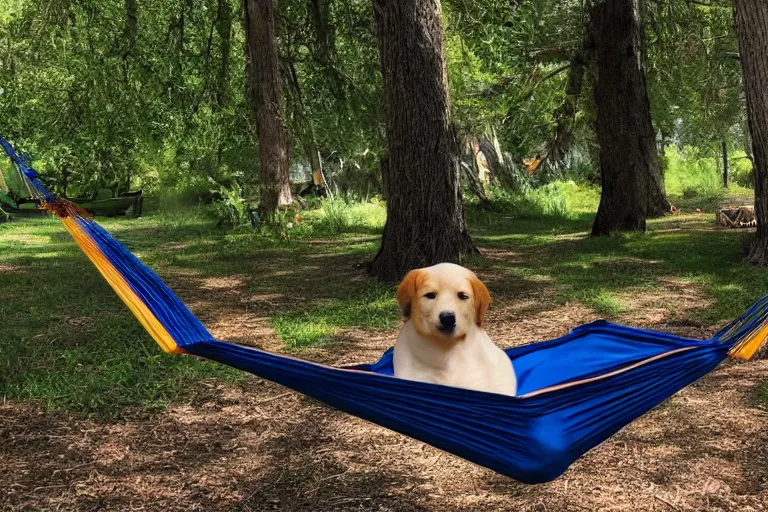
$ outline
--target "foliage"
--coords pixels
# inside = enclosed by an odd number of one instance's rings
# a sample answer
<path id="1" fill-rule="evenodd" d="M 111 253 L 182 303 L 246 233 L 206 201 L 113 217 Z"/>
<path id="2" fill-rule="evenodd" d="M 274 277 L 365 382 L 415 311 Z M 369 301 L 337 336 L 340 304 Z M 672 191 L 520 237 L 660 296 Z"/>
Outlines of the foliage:
<path id="1" fill-rule="evenodd" d="M 708 150 L 711 156 L 719 151 L 722 140 L 734 142 L 744 139 L 743 130 L 745 125 L 740 66 L 738 59 L 738 46 L 733 28 L 731 7 L 715 3 L 649 0 L 646 4 L 645 22 L 647 30 L 648 76 L 654 124 L 667 141 Z"/>
<path id="2" fill-rule="evenodd" d="M 364 233 L 379 234 L 383 228 L 386 216 L 386 208 L 384 202 L 376 198 L 366 201 L 349 201 L 337 195 L 331 198 L 324 198 L 319 201 L 319 210 L 302 212 L 302 216 L 304 220 L 304 237 L 321 236 L 336 236 L 345 233 Z"/>
<path id="3" fill-rule="evenodd" d="M 221 23 L 220 9 L 232 9 L 229 0 L 194 2 L 183 0 L 159 2 L 136 9 L 135 0 L 97 2 L 46 2 L 35 0 L 5 0 L 0 7 L 0 82 L 5 92 L 0 98 L 0 116 L 7 121 L 2 133 L 32 155 L 34 165 L 55 190 L 73 195 L 91 193 L 105 185 L 118 192 L 133 186 L 202 186 L 209 177 L 219 182 L 227 175 L 253 173 L 250 162 L 245 160 L 250 144 L 243 94 L 244 55 L 240 52 L 227 52 L 221 34 L 213 29 Z M 232 22 L 230 46 L 242 48 L 241 25 Z"/>
<path id="4" fill-rule="evenodd" d="M 665 156 L 666 160 L 665 181 L 667 192 L 670 196 L 681 196 L 690 197 L 697 196 L 710 197 L 723 195 L 722 171 L 717 168 L 716 158 L 703 158 L 694 147 L 686 147 L 680 150 L 673 146 L 667 148 Z"/>
<path id="5" fill-rule="evenodd" d="M 504 148 L 511 153 L 516 164 L 540 151 L 552 136 L 556 121 L 554 117 L 555 110 L 565 101 L 565 84 L 571 61 L 582 48 L 582 37 L 585 12 L 583 2 L 571 0 L 560 2 L 541 1 L 520 3 L 502 1 L 453 0 L 446 2 L 446 13 L 448 69 L 455 118 L 461 133 L 474 134 L 486 132 L 496 127 Z"/>
<path id="6" fill-rule="evenodd" d="M 34 164 L 56 191 L 87 196 L 106 186 L 116 192 L 139 186 L 149 192 L 174 189 L 206 202 L 219 202 L 218 214 L 237 225 L 243 222 L 242 205 L 253 200 L 249 194 L 257 184 L 257 151 L 244 92 L 245 65 L 241 6 L 231 0 L 163 0 L 138 7 L 135 0 L 84 1 L 0 0 L 0 116 L 6 121 L 2 133 L 32 155 Z M 579 1 L 444 0 L 443 4 L 448 77 L 453 117 L 461 141 L 497 134 L 509 173 L 521 172 L 522 160 L 540 153 L 566 132 L 565 158 L 549 163 L 530 180 L 535 186 L 554 181 L 596 181 L 591 72 L 577 90 L 570 90 L 569 77 L 590 56 L 584 37 L 590 3 Z M 384 152 L 384 113 L 378 50 L 370 2 L 362 0 L 318 2 L 286 0 L 278 4 L 278 43 L 287 98 L 293 160 L 315 169 L 322 162 L 331 186 L 368 198 L 380 191 L 379 161 Z M 696 148 L 701 158 L 716 158 L 724 139 L 734 155 L 747 146 L 739 66 L 730 10 L 716 3 L 650 0 L 643 3 L 647 42 L 646 60 L 654 121 L 664 143 Z M 733 174 L 741 186 L 749 185 L 745 162 L 737 162 Z M 697 187 L 701 182 L 694 172 L 688 187 Z"/>
<path id="7" fill-rule="evenodd" d="M 288 101 L 289 125 L 293 139 L 293 158 L 306 163 L 313 168 L 335 166 L 342 172 L 357 163 L 363 174 L 378 174 L 378 161 L 385 149 L 383 99 L 378 43 L 372 30 L 371 3 L 362 0 L 317 2 L 289 0 L 280 3 L 279 41 Z"/>
<path id="8" fill-rule="evenodd" d="M 517 218 L 526 218 L 533 219 L 545 217 L 557 218 L 564 220 L 576 219 L 584 213 L 596 211 L 599 200 L 599 189 L 587 183 L 578 184 L 572 181 L 556 181 L 537 188 L 527 186 L 522 193 L 511 193 L 499 188 L 492 188 L 489 194 L 495 207 L 500 211 Z"/>
<path id="9" fill-rule="evenodd" d="M 219 192 L 221 195 L 221 199 L 213 205 L 214 214 L 223 222 L 235 227 L 242 226 L 249 222 L 248 213 L 248 206 L 243 197 L 241 188 L 236 184 L 230 188 L 220 187 Z"/>
<path id="10" fill-rule="evenodd" d="M 321 203 L 321 209 L 322 213 L 321 224 L 325 226 L 329 233 L 334 234 L 338 234 L 343 232 L 348 229 L 352 222 L 350 212 L 347 203 L 341 198 L 336 197 L 332 198 L 323 199 Z"/>
<path id="11" fill-rule="evenodd" d="M 729 170 L 731 181 L 742 188 L 749 189 L 754 188 L 754 178 L 752 161 L 744 155 L 744 156 L 737 155 L 736 157 L 730 161 L 730 166 Z"/>
<path id="12" fill-rule="evenodd" d="M 676 146 L 671 146 L 666 149 L 665 157 L 666 163 L 665 181 L 667 192 L 671 197 L 721 199 L 728 191 L 723 188 L 723 184 L 721 155 L 709 157 L 706 152 L 691 146 L 686 146 L 679 150 Z M 730 185 L 730 191 L 750 195 L 751 179 L 751 162 L 739 153 L 731 156 L 731 163 L 729 167 Z"/>

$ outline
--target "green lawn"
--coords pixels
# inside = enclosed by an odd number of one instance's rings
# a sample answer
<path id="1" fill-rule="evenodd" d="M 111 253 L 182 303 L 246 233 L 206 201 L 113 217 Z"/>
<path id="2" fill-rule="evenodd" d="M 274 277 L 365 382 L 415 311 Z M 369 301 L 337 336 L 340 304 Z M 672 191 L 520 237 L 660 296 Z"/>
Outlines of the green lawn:
<path id="1" fill-rule="evenodd" d="M 5 398 L 37 401 L 45 405 L 100 417 L 117 416 L 124 407 L 156 408 L 194 392 L 194 383 L 210 377 L 236 383 L 244 376 L 225 367 L 189 358 L 163 354 L 89 263 L 56 220 L 48 219 L 0 223 L 0 313 L 3 335 L 0 341 L 0 394 Z M 340 338 L 347 329 L 376 331 L 396 327 L 398 317 L 393 284 L 382 284 L 365 277 L 357 265 L 374 256 L 383 219 L 383 205 L 376 203 L 345 209 L 338 206 L 300 213 L 303 218 L 291 231 L 291 240 L 246 229 L 224 230 L 202 214 L 151 215 L 143 218 L 99 221 L 166 281 L 206 323 L 225 317 L 226 308 L 250 308 L 254 316 L 268 316 L 286 351 L 298 351 Z M 467 261 L 466 265 L 495 277 L 489 284 L 497 304 L 516 301 L 517 294 L 549 289 L 546 300 L 554 304 L 583 304 L 606 318 L 632 322 L 633 311 L 651 304 L 711 329 L 736 316 L 768 290 L 768 271 L 739 263 L 744 233 L 714 230 L 712 214 L 687 214 L 651 221 L 646 235 L 622 235 L 598 239 L 587 237 L 597 197 L 589 194 L 586 200 L 576 198 L 564 213 L 542 214 L 512 209 L 489 214 L 470 206 L 467 215 L 476 241 L 486 254 Z M 694 307 L 680 309 L 690 292 Z M 761 387 L 758 398 L 768 403 L 765 386 Z M 670 285 L 678 290 L 670 297 Z"/>

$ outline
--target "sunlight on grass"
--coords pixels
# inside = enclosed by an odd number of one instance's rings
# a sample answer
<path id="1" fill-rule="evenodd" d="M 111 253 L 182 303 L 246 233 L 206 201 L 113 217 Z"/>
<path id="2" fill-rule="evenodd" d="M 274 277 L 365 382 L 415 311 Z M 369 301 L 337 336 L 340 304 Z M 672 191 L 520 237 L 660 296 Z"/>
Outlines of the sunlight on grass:
<path id="1" fill-rule="evenodd" d="M 52 251 L 50 252 L 41 252 L 34 255 L 33 257 L 39 259 L 57 258 L 61 256 L 66 253 L 59 251 Z"/>
<path id="2" fill-rule="evenodd" d="M 597 210 L 600 194 L 599 189 L 593 185 L 571 181 L 556 181 L 537 188 L 527 188 L 520 192 L 516 192 L 493 188 L 489 190 L 489 197 L 495 210 L 499 212 L 521 219 L 531 218 L 536 219 L 548 218 L 566 220 L 577 219 L 582 213 L 592 213 Z"/>
<path id="3" fill-rule="evenodd" d="M 383 229 L 386 218 L 386 205 L 382 200 L 374 199 L 363 202 L 347 202 L 341 197 L 335 196 L 331 198 L 324 198 L 317 201 L 317 207 L 300 212 L 301 221 L 297 222 L 292 222 L 293 226 L 291 232 L 292 236 L 301 239 L 317 237 L 337 236 L 350 233 L 361 234 L 379 234 Z"/>
<path id="4" fill-rule="evenodd" d="M 0 262 L 15 268 L 33 271 L 0 271 L 0 290 L 15 291 L 11 299 L 0 301 L 3 335 L 0 339 L 0 395 L 8 399 L 32 400 L 48 407 L 65 409 L 81 414 L 110 419 L 121 415 L 124 407 L 156 408 L 189 395 L 199 379 L 214 376 L 233 383 L 245 378 L 242 374 L 226 367 L 191 358 L 164 355 L 108 286 L 55 219 L 33 220 L 22 219 L 0 225 Z M 141 254 L 151 257 L 163 252 L 162 244 L 173 236 L 183 239 L 192 237 L 187 231 L 165 232 L 160 229 L 162 221 L 154 216 L 140 221 L 108 219 L 103 222 L 109 229 L 139 245 Z M 143 233 L 148 226 L 157 233 L 150 238 Z"/>
<path id="5" fill-rule="evenodd" d="M 723 202 L 732 202 L 736 204 L 751 204 L 753 195 L 751 187 L 751 163 L 741 152 L 730 156 L 733 160 L 729 173 L 729 185 L 726 190 L 723 186 L 720 157 L 700 155 L 695 148 L 686 147 L 681 150 L 674 146 L 669 146 L 666 151 L 665 187 L 667 193 L 672 201 L 679 209 L 688 211 L 697 209 L 712 214 Z"/>
<path id="6" fill-rule="evenodd" d="M 604 315 L 615 315 L 627 312 L 628 309 L 621 299 L 608 292 L 600 290 L 589 291 L 591 290 L 577 292 L 576 296 L 581 298 L 581 302 L 595 310 L 596 313 Z"/>
<path id="7" fill-rule="evenodd" d="M 280 337 L 291 350 L 321 344 L 330 340 L 332 336 L 350 328 L 373 329 L 386 329 L 394 326 L 398 317 L 398 311 L 394 296 L 394 290 L 390 286 L 373 283 L 361 295 L 342 300 L 333 300 L 304 309 L 276 314 L 271 323 Z"/>
<path id="8" fill-rule="evenodd" d="M 193 393 L 197 381 L 211 377 L 238 383 L 244 375 L 220 365 L 162 354 L 55 219 L 39 218 L 0 223 L 0 287 L 10 299 L 0 302 L 4 333 L 0 341 L 0 394 L 10 399 L 30 400 L 87 415 L 114 418 L 126 407 L 157 408 Z M 552 291 L 550 301 L 556 304 L 578 303 L 610 318 L 630 312 L 635 294 L 650 298 L 673 283 L 690 283 L 704 306 L 684 312 L 693 320 L 714 328 L 740 314 L 768 289 L 768 270 L 741 264 L 742 233 L 712 229 L 713 215 L 687 214 L 649 221 L 649 232 L 594 238 L 588 236 L 600 193 L 592 186 L 563 182 L 529 192 L 525 198 L 499 197 L 499 210 L 491 213 L 469 204 L 467 214 L 476 244 L 496 252 L 467 258 L 466 265 L 498 275 L 502 283 L 515 281 L 506 300 L 516 301 L 518 293 L 538 293 L 542 287 Z M 351 265 L 370 260 L 376 252 L 386 213 L 383 202 L 347 203 L 337 198 L 334 203 L 318 201 L 311 210 L 302 210 L 286 240 L 275 230 L 222 229 L 203 211 L 194 207 L 191 214 L 171 210 L 137 219 L 97 219 L 103 225 L 151 267 L 167 278 L 169 285 L 189 290 L 207 279 L 243 275 L 240 292 L 285 296 L 302 284 L 301 276 L 320 271 L 328 273 L 323 294 L 272 312 L 270 321 L 287 350 L 294 351 L 343 339 L 345 331 L 390 329 L 396 327 L 399 314 L 392 284 L 380 284 L 360 273 L 360 282 L 335 282 L 333 264 Z M 659 299 L 655 307 L 675 311 L 675 300 Z M 224 286 L 221 298 L 237 291 Z"/>

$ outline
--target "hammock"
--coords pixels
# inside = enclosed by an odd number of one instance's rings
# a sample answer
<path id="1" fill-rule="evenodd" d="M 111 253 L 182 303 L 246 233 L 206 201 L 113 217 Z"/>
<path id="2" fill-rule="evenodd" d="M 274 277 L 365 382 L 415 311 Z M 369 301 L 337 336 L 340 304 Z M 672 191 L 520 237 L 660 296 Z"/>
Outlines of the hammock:
<path id="1" fill-rule="evenodd" d="M 373 364 L 341 368 L 327 366 L 217 340 L 157 276 L 79 208 L 45 191 L 33 170 L 18 158 L 6 141 L 0 138 L 0 144 L 20 168 L 42 207 L 54 213 L 98 270 L 164 351 L 175 354 L 186 353 L 223 363 L 288 387 L 348 413 L 419 440 L 524 483 L 542 483 L 555 479 L 582 455 L 684 387 L 703 377 L 728 357 L 751 359 L 768 333 L 768 297 L 761 299 L 745 314 L 708 340 L 697 340 L 600 321 L 581 326 L 561 338 L 506 350 L 517 372 L 518 396 L 513 397 L 393 378 L 392 348 Z"/>

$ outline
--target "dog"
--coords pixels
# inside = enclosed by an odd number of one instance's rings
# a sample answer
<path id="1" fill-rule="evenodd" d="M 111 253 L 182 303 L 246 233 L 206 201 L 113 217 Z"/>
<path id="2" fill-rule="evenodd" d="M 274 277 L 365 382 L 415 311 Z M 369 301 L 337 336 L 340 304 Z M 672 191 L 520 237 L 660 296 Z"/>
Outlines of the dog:
<path id="1" fill-rule="evenodd" d="M 394 347 L 393 362 L 395 377 L 468 389 L 515 396 L 517 391 L 517 381 L 514 368 L 508 356 L 494 344 L 483 328 L 483 319 L 491 300 L 488 290 L 475 274 L 466 268 L 450 263 L 409 271 L 398 287 L 396 296 L 405 321 Z"/>

